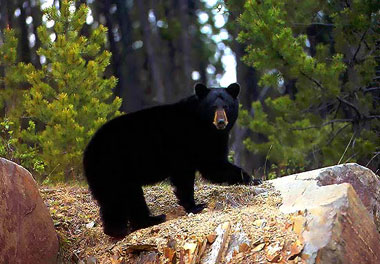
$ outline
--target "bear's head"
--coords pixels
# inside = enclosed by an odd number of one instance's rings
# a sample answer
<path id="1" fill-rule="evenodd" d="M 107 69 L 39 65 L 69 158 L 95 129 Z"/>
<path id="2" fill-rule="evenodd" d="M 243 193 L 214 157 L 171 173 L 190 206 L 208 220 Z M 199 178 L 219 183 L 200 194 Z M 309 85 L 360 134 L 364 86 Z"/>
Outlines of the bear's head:
<path id="1" fill-rule="evenodd" d="M 240 86 L 237 82 L 230 85 L 226 88 L 209 88 L 202 84 L 199 83 L 195 85 L 195 93 L 198 98 L 199 102 L 199 113 L 202 120 L 208 122 L 209 124 L 213 124 L 214 127 L 219 130 L 231 129 L 237 118 L 238 114 L 238 110 L 239 106 L 237 97 L 240 91 Z"/>

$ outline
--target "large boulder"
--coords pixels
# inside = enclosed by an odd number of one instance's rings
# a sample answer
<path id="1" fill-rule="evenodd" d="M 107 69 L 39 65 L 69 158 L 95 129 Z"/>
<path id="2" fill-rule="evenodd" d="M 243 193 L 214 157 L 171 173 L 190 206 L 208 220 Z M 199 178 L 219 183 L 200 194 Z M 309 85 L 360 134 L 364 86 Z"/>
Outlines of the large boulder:
<path id="1" fill-rule="evenodd" d="M 22 167 L 6 159 L 0 158 L 0 263 L 23 263 L 40 264 L 56 263 L 59 246 L 58 238 L 49 212 L 40 195 L 35 181 L 30 173 Z"/>
<path id="2" fill-rule="evenodd" d="M 356 164 L 344 164 L 288 176 L 271 181 L 274 186 L 281 194 L 283 203 L 280 209 L 283 213 L 292 214 L 294 232 L 298 233 L 304 245 L 301 257 L 308 263 L 380 263 L 380 236 L 375 223 L 379 224 L 380 200 L 380 180 L 372 171 Z"/>
<path id="3" fill-rule="evenodd" d="M 328 185 L 346 183 L 350 183 L 364 205 L 377 227 L 377 229 L 380 233 L 380 177 L 373 172 L 369 169 L 365 167 L 359 165 L 355 163 L 342 164 L 344 165 L 333 166 L 326 169 L 322 169 L 319 174 L 316 180 L 319 186 L 324 186 Z"/>

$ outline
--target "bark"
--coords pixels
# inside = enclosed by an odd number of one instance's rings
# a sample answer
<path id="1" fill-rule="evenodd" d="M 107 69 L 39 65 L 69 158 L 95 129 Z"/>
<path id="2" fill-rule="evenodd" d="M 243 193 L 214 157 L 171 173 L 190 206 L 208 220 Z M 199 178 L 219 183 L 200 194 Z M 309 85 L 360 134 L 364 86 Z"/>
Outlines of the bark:
<path id="1" fill-rule="evenodd" d="M 259 99 L 259 94 L 258 79 L 254 68 L 246 66 L 241 60 L 244 53 L 245 46 L 235 41 L 231 47 L 236 56 L 237 66 L 237 80 L 240 84 L 242 88 L 239 97 L 243 108 L 249 111 L 254 116 L 253 110 L 251 107 L 251 103 Z M 236 164 L 242 166 L 250 173 L 261 169 L 265 162 L 265 158 L 263 155 L 251 153 L 244 147 L 243 140 L 250 136 L 255 142 L 259 142 L 263 139 L 258 135 L 253 133 L 247 128 L 235 125 L 231 140 L 231 148 L 235 153 L 234 160 Z M 234 32 L 232 32 L 234 39 L 236 39 L 239 29 L 236 27 Z M 231 13 L 230 19 L 234 20 L 237 18 L 237 14 Z"/>
<path id="2" fill-rule="evenodd" d="M 0 12 L 1 16 L 0 23 L 1 31 L 9 26 L 10 28 L 14 28 L 15 24 L 14 17 L 14 13 L 15 9 L 14 2 L 13 0 L 4 0 L 0 1 Z"/>
<path id="3" fill-rule="evenodd" d="M 190 11 L 188 5 L 188 0 L 179 0 L 179 18 L 181 25 L 181 48 L 183 59 L 184 80 L 182 81 L 184 81 L 183 85 L 185 93 L 187 92 L 185 91 L 191 91 L 192 87 L 191 82 L 191 58 L 190 49 L 191 39 L 189 29 L 189 15 Z"/>
<path id="4" fill-rule="evenodd" d="M 19 18 L 18 16 L 20 31 L 19 43 L 20 57 L 21 61 L 27 63 L 31 62 L 30 52 L 29 43 L 29 38 L 27 23 L 26 25 L 27 10 L 29 7 L 28 2 L 24 2 L 28 4 L 24 5 L 23 7 L 24 1 L 19 1 L 18 6 L 21 12 Z"/>
<path id="5" fill-rule="evenodd" d="M 184 96 L 182 91 L 184 76 L 182 68 L 181 54 L 178 42 L 176 36 L 172 36 L 164 42 L 167 49 L 167 54 L 166 61 L 167 65 L 166 70 L 172 74 L 166 74 L 166 83 L 170 90 L 167 91 L 167 95 L 168 101 L 174 101 L 178 100 L 180 96 Z M 178 8 L 177 1 L 173 1 L 172 3 L 164 6 L 164 13 L 165 17 L 170 24 L 178 18 Z"/>
<path id="6" fill-rule="evenodd" d="M 139 0 L 141 1 L 137 1 L 142 32 L 143 36 L 143 40 L 147 58 L 148 68 L 151 74 L 154 89 L 155 101 L 161 104 L 165 102 L 165 92 L 160 71 L 159 66 L 157 62 L 156 53 L 153 46 L 154 42 L 153 39 L 150 25 L 148 19 L 148 10 L 149 6 L 147 1 Z"/>
<path id="7" fill-rule="evenodd" d="M 143 97 L 143 93 L 141 88 L 141 84 L 137 77 L 138 71 L 137 73 L 136 62 L 137 60 L 135 52 L 132 50 L 132 46 L 133 40 L 132 35 L 133 33 L 129 7 L 127 5 L 126 1 L 120 0 L 113 0 L 117 7 L 116 15 L 118 22 L 120 30 L 121 38 L 121 42 L 122 46 L 120 54 L 121 66 L 121 74 L 119 77 L 121 81 L 120 90 L 120 96 L 123 100 L 123 105 L 122 103 L 121 109 L 126 112 L 138 110 L 142 108 L 144 104 Z"/>
<path id="8" fill-rule="evenodd" d="M 97 5 L 97 9 L 100 10 L 104 10 L 104 16 L 106 20 L 106 26 L 108 29 L 107 35 L 108 33 L 109 48 L 112 54 L 111 60 L 111 64 L 113 71 L 114 75 L 118 78 L 118 82 L 117 85 L 114 90 L 114 94 L 117 96 L 122 97 L 121 91 L 121 87 L 123 87 L 124 81 L 124 79 L 122 75 L 120 61 L 120 55 L 114 37 L 113 30 L 114 26 L 114 22 L 113 17 L 110 12 L 111 4 L 111 0 L 106 0 L 102 3 L 98 2 Z"/>
<path id="9" fill-rule="evenodd" d="M 170 91 L 168 91 L 168 98 L 170 98 L 170 102 L 176 100 L 178 96 L 176 94 L 179 85 L 178 74 L 176 73 L 177 69 L 176 64 L 176 60 L 175 60 L 177 53 L 176 49 L 175 44 L 172 40 L 167 41 L 168 51 L 168 67 L 167 65 L 168 72 L 170 72 L 173 74 L 169 75 L 169 74 L 166 76 L 168 85 L 170 82 Z"/>
<path id="10" fill-rule="evenodd" d="M 200 79 L 196 82 L 200 82 L 202 83 L 207 84 L 207 77 L 206 70 L 208 63 L 208 58 L 203 55 L 205 52 L 204 53 L 205 46 L 201 38 L 201 35 L 198 33 L 193 36 L 192 49 L 192 54 L 198 54 L 198 56 L 192 56 L 192 65 L 194 65 L 196 70 L 200 73 Z M 197 21 L 198 17 L 197 18 L 196 11 L 197 9 L 201 9 L 200 3 L 197 1 L 193 1 L 189 0 L 189 13 L 190 21 Z M 190 79 L 192 82 L 192 77 L 190 74 Z"/>
<path id="11" fill-rule="evenodd" d="M 0 30 L 2 31 L 7 27 L 9 18 L 8 15 L 8 7 L 7 2 L 9 1 L 4 0 L 2 1 L 0 1 Z"/>
<path id="12" fill-rule="evenodd" d="M 175 69 L 175 53 L 172 49 L 172 42 L 163 39 L 160 33 L 160 29 L 156 25 L 151 32 L 152 34 L 152 40 L 154 44 L 155 50 L 157 57 L 157 63 L 158 63 L 164 88 L 165 103 L 173 103 L 179 99 L 175 96 L 175 88 L 176 84 L 173 78 L 173 74 L 167 74 L 169 73 L 173 73 Z M 165 8 L 162 8 L 164 4 L 159 3 L 155 0 L 150 0 L 151 6 L 157 21 L 161 20 L 162 21 L 168 20 L 169 16 L 166 15 Z"/>
<path id="13" fill-rule="evenodd" d="M 31 52 L 32 58 L 32 63 L 38 68 L 42 67 L 41 66 L 39 57 L 36 53 L 37 49 L 38 50 L 41 45 L 40 39 L 38 38 L 37 29 L 42 23 L 42 13 L 41 8 L 39 2 L 34 2 L 34 5 L 31 5 L 33 1 L 29 1 L 29 2 L 31 6 L 31 15 L 33 19 L 33 26 L 32 24 L 33 29 L 33 33 L 35 36 L 35 45 L 32 49 Z"/>

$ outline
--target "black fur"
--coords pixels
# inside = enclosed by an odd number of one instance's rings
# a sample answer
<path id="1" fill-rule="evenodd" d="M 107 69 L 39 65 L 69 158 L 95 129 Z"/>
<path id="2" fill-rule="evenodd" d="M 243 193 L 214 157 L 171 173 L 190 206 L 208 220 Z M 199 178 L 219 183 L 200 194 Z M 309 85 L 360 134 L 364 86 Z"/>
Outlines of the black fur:
<path id="1" fill-rule="evenodd" d="M 169 177 L 175 189 L 175 193 L 180 205 L 188 212 L 198 213 L 204 208 L 204 204 L 196 205 L 194 201 L 194 182 L 195 172 L 199 171 L 204 178 L 212 182 L 233 184 L 240 183 L 249 184 L 252 180 L 250 176 L 240 168 L 227 161 L 229 133 L 238 116 L 238 102 L 237 98 L 240 88 L 238 84 L 232 84 L 227 89 L 217 88 L 210 89 L 198 83 L 195 88 L 196 94 L 173 104 L 154 107 L 120 116 L 103 125 L 95 134 L 86 148 L 83 161 L 85 173 L 91 192 L 100 205 L 101 216 L 104 224 L 104 232 L 112 237 L 123 238 L 127 233 L 127 223 L 129 222 L 132 230 L 151 226 L 165 221 L 165 215 L 151 217 L 143 195 L 142 186 L 159 182 Z M 229 124 L 223 129 L 218 129 L 213 125 L 215 109 L 224 108 Z"/>

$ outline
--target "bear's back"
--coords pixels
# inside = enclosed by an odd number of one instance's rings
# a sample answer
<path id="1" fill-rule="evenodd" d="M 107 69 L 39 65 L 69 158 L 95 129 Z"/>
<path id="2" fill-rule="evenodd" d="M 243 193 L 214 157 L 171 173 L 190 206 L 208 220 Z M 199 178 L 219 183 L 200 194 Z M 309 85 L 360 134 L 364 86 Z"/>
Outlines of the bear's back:
<path id="1" fill-rule="evenodd" d="M 165 105 L 149 108 L 119 116 L 103 125 L 95 134 L 86 148 L 84 156 L 84 163 L 86 168 L 86 163 L 96 164 L 96 166 L 90 166 L 94 169 L 100 169 L 106 166 L 117 166 L 113 169 L 128 170 L 145 170 L 145 174 L 174 171 L 183 166 L 194 167 L 198 141 L 197 136 L 198 125 L 196 125 L 195 111 L 186 99 L 178 103 L 170 105 Z"/>

